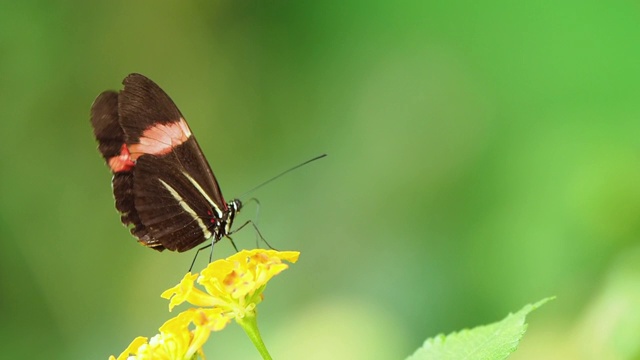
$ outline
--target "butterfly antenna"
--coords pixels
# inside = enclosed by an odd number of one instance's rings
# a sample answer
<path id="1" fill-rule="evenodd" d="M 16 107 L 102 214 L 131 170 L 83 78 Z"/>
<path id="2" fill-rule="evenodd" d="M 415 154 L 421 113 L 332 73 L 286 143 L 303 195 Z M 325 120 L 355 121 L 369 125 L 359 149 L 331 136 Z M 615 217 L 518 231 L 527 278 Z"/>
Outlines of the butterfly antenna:
<path id="1" fill-rule="evenodd" d="M 241 195 L 239 198 L 242 198 L 250 193 L 267 184 L 294 170 L 307 164 L 320 159 L 327 156 L 327 154 L 322 154 L 313 158 L 303 162 L 293 167 L 288 169 L 281 173 L 267 180 Z"/>

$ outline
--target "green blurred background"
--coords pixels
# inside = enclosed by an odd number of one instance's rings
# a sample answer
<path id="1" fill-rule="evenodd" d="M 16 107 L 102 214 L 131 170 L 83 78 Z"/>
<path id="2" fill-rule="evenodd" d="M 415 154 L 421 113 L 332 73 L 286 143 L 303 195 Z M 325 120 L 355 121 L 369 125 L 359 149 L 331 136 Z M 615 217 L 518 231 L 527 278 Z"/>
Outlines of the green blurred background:
<path id="1" fill-rule="evenodd" d="M 229 199 L 286 168 L 324 151 L 330 156 L 256 191 L 261 203 L 260 230 L 274 247 L 302 251 L 300 262 L 272 282 L 260 307 L 259 325 L 275 359 L 404 359 L 428 336 L 495 321 L 526 304 L 554 294 L 558 299 L 532 314 L 530 328 L 513 359 L 640 359 L 640 4 L 627 1 L 452 1 L 448 2 L 268 1 L 165 2 L 5 1 L 0 6 L 0 234 L 0 352 L 3 358 L 104 359 L 123 350 L 136 335 L 152 336 L 169 315 L 160 293 L 181 279 L 194 253 L 158 253 L 138 245 L 119 221 L 110 191 L 110 174 L 96 148 L 89 122 L 89 105 L 102 90 L 119 89 L 126 74 L 140 71 L 168 91 L 188 120 Z M 212 336 L 205 349 L 210 358 L 257 359 L 258 354 L 237 325 Z M 254 234 L 249 229 L 234 237 L 241 247 L 252 248 Z M 225 241 L 215 247 L 215 257 L 231 255 L 232 247 Z M 248 207 L 241 218 L 252 219 L 254 210 Z"/>

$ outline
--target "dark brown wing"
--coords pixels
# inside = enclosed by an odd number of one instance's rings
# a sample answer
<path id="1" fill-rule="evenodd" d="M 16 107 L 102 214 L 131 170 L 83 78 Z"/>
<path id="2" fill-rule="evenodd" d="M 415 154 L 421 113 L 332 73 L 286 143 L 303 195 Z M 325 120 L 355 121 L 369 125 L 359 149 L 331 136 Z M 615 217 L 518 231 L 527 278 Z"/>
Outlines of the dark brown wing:
<path id="1" fill-rule="evenodd" d="M 120 123 L 125 133 L 126 143 L 130 145 L 138 143 L 140 138 L 145 131 L 159 125 L 169 125 L 174 124 L 182 120 L 189 131 L 188 137 L 193 139 L 193 144 L 175 153 L 176 165 L 181 166 L 198 182 L 213 201 L 220 206 L 225 206 L 225 202 L 216 179 L 196 140 L 190 132 L 184 118 L 170 97 L 155 83 L 141 74 L 131 74 L 123 80 L 124 88 L 120 93 L 119 106 Z"/>
<path id="2" fill-rule="evenodd" d="M 135 175 L 134 191 L 135 195 L 135 205 L 142 221 L 154 239 L 160 242 L 169 250 L 186 251 L 196 246 L 212 236 L 212 229 L 219 217 L 213 215 L 215 211 L 206 199 L 181 170 L 174 165 L 173 156 L 162 156 L 146 155 L 139 158 L 134 171 Z"/>
<path id="3" fill-rule="evenodd" d="M 134 204 L 133 185 L 134 176 L 131 168 L 125 165 L 117 166 L 123 148 L 125 135 L 118 121 L 118 93 L 111 91 L 107 91 L 100 94 L 91 107 L 91 122 L 94 130 L 94 134 L 99 143 L 99 150 L 112 169 L 113 173 L 112 185 L 117 209 L 121 214 L 121 221 L 126 225 L 133 225 L 130 232 L 138 238 L 141 243 L 160 251 L 164 249 L 161 243 L 151 238 L 148 233 L 147 229 L 142 223 Z"/>
<path id="4" fill-rule="evenodd" d="M 227 208 L 217 182 L 209 165 L 182 115 L 168 95 L 153 82 L 144 76 L 137 74 L 130 74 L 123 82 L 125 86 L 119 95 L 119 121 L 125 135 L 125 141 L 135 163 L 133 170 L 133 182 L 134 204 L 142 224 L 146 227 L 151 238 L 170 250 L 185 251 L 201 243 L 211 236 L 216 223 Z"/>

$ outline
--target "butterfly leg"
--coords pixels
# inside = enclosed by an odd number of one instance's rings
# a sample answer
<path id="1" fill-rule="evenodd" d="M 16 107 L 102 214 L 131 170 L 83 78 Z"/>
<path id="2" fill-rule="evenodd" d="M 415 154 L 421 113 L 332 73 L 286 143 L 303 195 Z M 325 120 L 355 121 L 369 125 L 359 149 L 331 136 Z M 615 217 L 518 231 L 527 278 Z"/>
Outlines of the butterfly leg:
<path id="1" fill-rule="evenodd" d="M 259 220 L 260 207 L 261 205 L 258 199 L 256 198 L 249 198 L 245 203 L 245 205 L 249 203 L 250 202 L 255 202 L 256 204 L 256 212 L 255 216 L 254 227 L 257 227 Z M 256 232 L 256 248 L 260 247 L 259 246 L 259 241 L 261 236 L 259 236 L 259 232 Z"/>
<path id="2" fill-rule="evenodd" d="M 235 230 L 230 233 L 231 234 L 235 233 L 239 231 L 246 226 L 250 224 L 254 229 L 257 235 L 260 239 L 262 241 L 272 250 L 277 250 L 270 245 L 262 235 L 259 230 L 255 223 L 251 220 L 247 220 L 247 221 Z"/>
<path id="3" fill-rule="evenodd" d="M 230 241 L 236 252 L 239 252 L 239 250 L 236 245 L 232 238 L 230 236 L 226 235 L 225 237 L 230 240 Z"/>
<path id="4" fill-rule="evenodd" d="M 188 272 L 191 272 L 197 258 L 200 252 L 201 251 L 211 247 L 212 251 L 213 249 L 213 243 L 211 243 L 197 250 L 197 251 L 193 259 L 190 267 L 189 268 Z M 212 252 L 211 250 L 210 259 L 211 261 Z"/>

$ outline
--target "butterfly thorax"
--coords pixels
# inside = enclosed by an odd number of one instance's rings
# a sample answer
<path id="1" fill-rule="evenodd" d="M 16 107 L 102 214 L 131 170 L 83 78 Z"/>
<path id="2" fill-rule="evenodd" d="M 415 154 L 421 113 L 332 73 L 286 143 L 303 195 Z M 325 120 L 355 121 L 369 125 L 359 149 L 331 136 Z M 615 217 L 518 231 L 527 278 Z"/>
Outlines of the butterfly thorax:
<path id="1" fill-rule="evenodd" d="M 242 202 L 238 199 L 234 199 L 227 203 L 227 209 L 223 213 L 222 218 L 214 223 L 213 233 L 216 241 L 220 240 L 224 236 L 231 234 L 231 227 L 235 218 L 236 214 L 239 213 L 242 207 Z"/>

